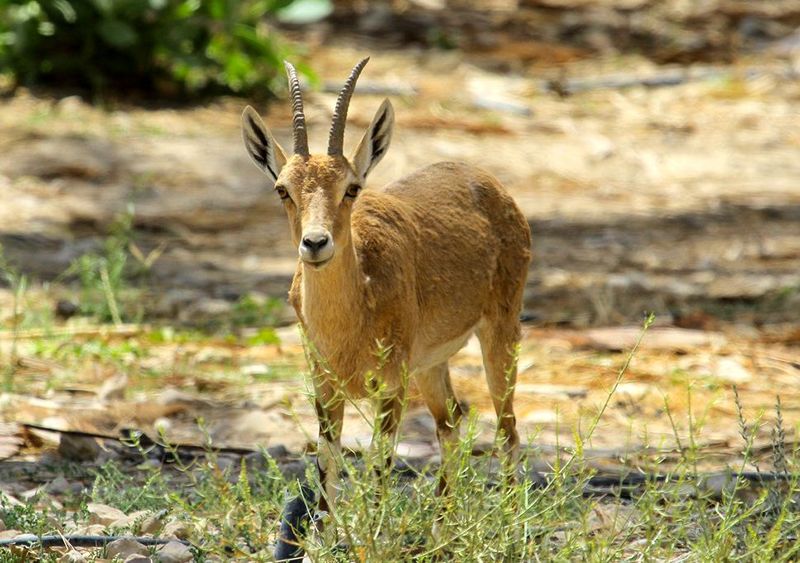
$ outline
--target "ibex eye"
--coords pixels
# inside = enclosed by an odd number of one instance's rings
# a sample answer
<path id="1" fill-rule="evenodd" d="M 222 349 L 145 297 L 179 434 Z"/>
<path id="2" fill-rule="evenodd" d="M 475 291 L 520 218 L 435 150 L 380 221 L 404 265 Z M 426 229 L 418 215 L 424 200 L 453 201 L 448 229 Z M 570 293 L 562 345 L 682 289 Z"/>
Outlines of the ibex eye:
<path id="1" fill-rule="evenodd" d="M 284 200 L 288 198 L 289 198 L 289 194 L 287 190 L 284 186 L 280 185 L 276 185 L 275 190 L 278 194 L 281 199 Z"/>
<path id="2" fill-rule="evenodd" d="M 358 195 L 361 189 L 361 186 L 356 184 L 350 184 L 347 189 L 345 194 L 347 197 L 354 198 Z"/>

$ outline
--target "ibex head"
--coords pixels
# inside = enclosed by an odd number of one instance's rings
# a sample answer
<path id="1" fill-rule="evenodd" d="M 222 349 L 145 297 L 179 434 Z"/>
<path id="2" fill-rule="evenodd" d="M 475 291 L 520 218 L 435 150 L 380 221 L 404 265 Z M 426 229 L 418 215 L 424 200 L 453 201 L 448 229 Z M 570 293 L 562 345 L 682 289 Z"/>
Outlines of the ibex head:
<path id="1" fill-rule="evenodd" d="M 359 76 L 369 59 L 365 58 L 354 67 L 337 99 L 330 134 L 327 155 L 310 155 L 300 86 L 295 68 L 286 61 L 293 109 L 293 135 L 294 153 L 289 159 L 254 109 L 249 106 L 243 112 L 243 139 L 250 157 L 274 184 L 274 188 L 283 203 L 290 221 L 294 243 L 298 245 L 300 258 L 307 264 L 318 268 L 329 262 L 334 256 L 336 248 L 350 242 L 350 219 L 352 207 L 364 184 L 367 175 L 383 157 L 389 145 L 394 121 L 393 108 L 388 99 L 384 100 L 352 156 L 348 160 L 343 154 L 344 131 L 349 103 Z"/>

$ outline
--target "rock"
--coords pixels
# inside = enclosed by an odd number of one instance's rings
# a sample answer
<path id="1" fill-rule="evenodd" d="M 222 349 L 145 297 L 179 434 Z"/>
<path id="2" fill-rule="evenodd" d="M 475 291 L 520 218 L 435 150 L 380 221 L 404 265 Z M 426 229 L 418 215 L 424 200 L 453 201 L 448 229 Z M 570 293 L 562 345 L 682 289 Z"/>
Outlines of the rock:
<path id="1" fill-rule="evenodd" d="M 87 508 L 90 515 L 89 520 L 91 524 L 101 524 L 107 526 L 127 517 L 125 513 L 118 509 L 104 504 L 96 503 L 88 503 Z"/>
<path id="2" fill-rule="evenodd" d="M 307 462 L 303 460 L 298 460 L 294 461 L 290 461 L 285 463 L 281 463 L 279 466 L 283 478 L 289 481 L 302 478 L 305 475 L 307 467 Z"/>
<path id="3" fill-rule="evenodd" d="M 71 95 L 63 98 L 58 101 L 55 108 L 58 112 L 68 114 L 74 116 L 74 114 L 88 109 L 87 103 L 86 105 L 80 96 L 75 95 Z"/>
<path id="4" fill-rule="evenodd" d="M 61 434 L 58 448 L 58 452 L 64 459 L 76 461 L 92 461 L 96 459 L 101 451 L 100 447 L 95 438 L 66 434 Z"/>
<path id="5" fill-rule="evenodd" d="M 145 555 L 133 554 L 124 559 L 124 563 L 152 563 L 153 560 Z"/>
<path id="6" fill-rule="evenodd" d="M 162 533 L 163 537 L 179 539 L 187 539 L 189 532 L 189 527 L 183 522 L 175 520 L 171 520 L 164 525 Z"/>
<path id="7" fill-rule="evenodd" d="M 86 561 L 86 558 L 83 553 L 73 549 L 69 551 L 58 559 L 59 563 L 82 563 Z"/>
<path id="8" fill-rule="evenodd" d="M 207 321 L 229 315 L 234 305 L 230 302 L 222 299 L 206 298 L 201 298 L 193 302 L 179 312 L 179 319 L 183 322 L 200 322 Z"/>
<path id="9" fill-rule="evenodd" d="M 270 366 L 265 364 L 250 364 L 241 367 L 240 371 L 243 375 L 258 376 L 262 376 L 270 374 Z"/>
<path id="10" fill-rule="evenodd" d="M 156 561 L 163 563 L 183 563 L 193 560 L 193 554 L 188 546 L 176 541 L 171 541 L 158 550 L 156 556 Z"/>
<path id="11" fill-rule="evenodd" d="M 74 316 L 79 313 L 80 309 L 79 305 L 71 301 L 65 299 L 61 299 L 56 302 L 55 312 L 56 316 L 61 319 L 68 319 Z"/>
<path id="12" fill-rule="evenodd" d="M 613 156 L 616 151 L 616 146 L 609 138 L 599 134 L 590 134 L 583 135 L 583 141 L 589 154 L 589 158 L 593 161 L 601 161 Z"/>
<path id="13" fill-rule="evenodd" d="M 616 395 L 618 399 L 627 399 L 631 401 L 636 402 L 642 399 L 655 389 L 653 386 L 647 384 L 636 382 L 624 382 L 619 384 L 616 390 Z"/>
<path id="14" fill-rule="evenodd" d="M 139 524 L 144 521 L 145 518 L 150 515 L 150 511 L 140 510 L 127 515 L 120 519 L 110 524 L 110 527 L 115 528 L 126 528 L 138 523 Z"/>
<path id="15" fill-rule="evenodd" d="M 198 300 L 204 298 L 204 293 L 198 290 L 182 288 L 175 288 L 167 290 L 161 297 L 159 308 L 169 312 L 171 316 L 176 316 L 188 306 Z"/>
<path id="16" fill-rule="evenodd" d="M 119 538 L 108 544 L 106 548 L 107 557 L 112 559 L 117 558 L 127 560 L 128 557 L 132 555 L 146 555 L 148 551 L 144 545 L 130 538 Z"/>
<path id="17" fill-rule="evenodd" d="M 522 422 L 532 424 L 554 424 L 558 422 L 558 417 L 556 412 L 549 410 L 533 410 L 527 414 L 522 418 Z"/>
<path id="18" fill-rule="evenodd" d="M 735 384 L 747 383 L 753 379 L 753 375 L 748 369 L 744 367 L 740 361 L 732 357 L 722 357 L 717 359 L 714 371 L 714 376 L 719 379 Z"/>
<path id="19" fill-rule="evenodd" d="M 12 539 L 18 536 L 22 533 L 18 530 L 14 529 L 8 529 L 6 530 L 0 531 L 0 540 L 8 539 Z"/>
<path id="20" fill-rule="evenodd" d="M 240 464 L 237 463 L 239 459 L 235 459 L 229 456 L 219 455 L 216 460 L 217 469 L 222 473 L 229 472 L 230 477 L 235 480 L 238 479 L 238 470 L 234 471 L 234 467 L 240 467 Z"/>
<path id="21" fill-rule="evenodd" d="M 416 442 L 402 441 L 397 444 L 396 449 L 396 455 L 401 457 L 416 458 L 426 458 L 434 455 L 437 451 L 432 444 L 425 442 Z"/>
<path id="22" fill-rule="evenodd" d="M 128 386 L 128 376 L 124 373 L 118 373 L 105 380 L 97 393 L 98 398 L 102 401 L 119 400 L 123 400 L 125 396 L 125 392 Z"/>
<path id="23" fill-rule="evenodd" d="M 64 494 L 71 489 L 70 483 L 62 476 L 60 476 L 55 479 L 47 484 L 45 487 L 46 492 L 55 495 L 60 495 Z"/>
<path id="24" fill-rule="evenodd" d="M 141 522 L 140 527 L 141 534 L 155 534 L 162 526 L 162 521 L 166 513 L 165 509 L 146 516 Z"/>

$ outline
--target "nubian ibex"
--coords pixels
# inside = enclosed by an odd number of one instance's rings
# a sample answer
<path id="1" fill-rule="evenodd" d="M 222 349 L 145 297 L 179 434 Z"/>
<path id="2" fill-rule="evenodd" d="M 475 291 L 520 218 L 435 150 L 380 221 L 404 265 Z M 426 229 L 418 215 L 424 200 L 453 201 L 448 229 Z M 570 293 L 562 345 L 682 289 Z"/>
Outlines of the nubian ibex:
<path id="1" fill-rule="evenodd" d="M 298 246 L 299 260 L 289 295 L 313 353 L 309 353 L 319 425 L 317 465 L 323 489 L 318 508 L 330 511 L 335 497 L 345 396 L 358 399 L 369 395 L 376 363 L 376 341 L 389 351 L 380 370 L 384 391 L 378 406 L 381 432 L 394 437 L 409 377 L 413 379 L 434 419 L 443 458 L 458 439 L 458 424 L 461 416 L 448 373 L 448 361 L 475 332 L 480 341 L 488 385 L 498 418 L 498 431 L 507 460 L 517 461 L 519 442 L 513 406 L 517 347 L 520 337 L 519 315 L 530 257 L 530 229 L 524 216 L 500 183 L 491 174 L 466 164 L 445 162 L 426 167 L 380 189 L 364 189 L 366 177 L 388 151 L 395 115 L 390 100 L 384 100 L 352 156 L 343 156 L 344 131 L 350 98 L 368 58 L 355 65 L 336 102 L 326 155 L 310 155 L 300 85 L 293 65 L 286 63 L 293 109 L 293 155 L 288 156 L 250 105 L 243 112 L 243 139 L 249 155 L 268 178 L 288 215 L 293 243 Z M 444 476 L 438 485 L 440 493 L 447 485 Z"/>

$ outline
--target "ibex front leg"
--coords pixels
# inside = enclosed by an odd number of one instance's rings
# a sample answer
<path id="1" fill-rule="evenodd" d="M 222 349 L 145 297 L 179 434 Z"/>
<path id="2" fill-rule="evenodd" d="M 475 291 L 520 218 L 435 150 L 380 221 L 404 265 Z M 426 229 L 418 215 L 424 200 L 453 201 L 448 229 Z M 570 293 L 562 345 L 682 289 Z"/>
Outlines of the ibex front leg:
<path id="1" fill-rule="evenodd" d="M 334 393 L 320 392 L 318 389 L 315 404 L 319 425 L 319 430 L 317 450 L 317 468 L 322 489 L 318 506 L 320 511 L 331 513 L 336 500 L 337 484 L 340 472 L 341 456 L 341 437 L 344 407 L 344 401 Z"/>
<path id="2" fill-rule="evenodd" d="M 379 454 L 383 457 L 379 460 L 383 466 L 376 466 L 375 470 L 379 478 L 383 480 L 384 485 L 388 482 L 384 480 L 390 475 L 393 461 L 396 438 L 402 411 L 403 402 L 399 395 L 393 395 L 380 398 L 378 404 L 379 427 L 380 437 L 376 446 L 380 448 Z"/>

